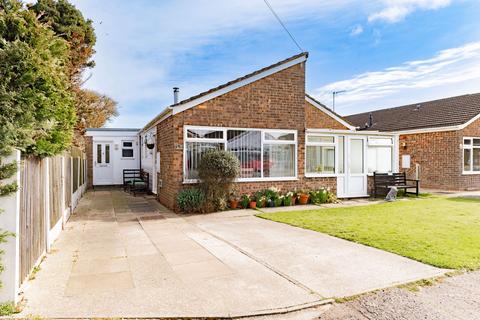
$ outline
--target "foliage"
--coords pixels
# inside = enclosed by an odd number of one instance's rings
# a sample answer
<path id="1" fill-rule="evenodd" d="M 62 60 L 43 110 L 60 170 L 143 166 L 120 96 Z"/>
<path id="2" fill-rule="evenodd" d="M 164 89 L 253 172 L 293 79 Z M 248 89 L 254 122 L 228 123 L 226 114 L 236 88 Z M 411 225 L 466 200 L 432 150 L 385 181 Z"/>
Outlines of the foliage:
<path id="1" fill-rule="evenodd" d="M 0 304 L 0 316 L 10 316 L 21 311 L 13 302 L 7 302 Z"/>
<path id="2" fill-rule="evenodd" d="M 328 196 L 328 191 L 325 189 L 323 188 L 318 190 L 310 192 L 310 198 L 312 203 L 315 204 L 322 204 L 327 202 Z"/>
<path id="3" fill-rule="evenodd" d="M 56 36 L 47 26 L 40 23 L 33 12 L 24 9 L 20 1 L 16 0 L 3 0 L 2 5 L 5 9 L 0 11 L 0 133 L 2 137 L 0 144 L 0 154 L 4 156 L 10 152 L 12 147 L 42 157 L 57 154 L 69 146 L 72 138 L 75 119 L 75 112 L 72 95 L 68 88 L 68 79 L 65 66 L 68 60 L 68 47 L 66 42 Z"/>
<path id="4" fill-rule="evenodd" d="M 18 189 L 18 185 L 16 182 L 12 182 L 14 183 L 4 184 L 6 185 L 0 184 L 0 197 L 3 196 L 5 196 L 17 191 Z"/>
<path id="5" fill-rule="evenodd" d="M 70 51 L 68 62 L 68 73 L 73 82 L 78 84 L 81 80 L 81 74 L 84 69 L 93 67 L 96 64 L 91 59 L 94 53 L 94 46 L 96 42 L 96 38 L 93 26 L 93 21 L 89 19 L 85 19 L 80 11 L 76 7 L 65 0 L 39 0 L 28 8 L 37 15 L 40 22 L 50 26 L 54 33 L 68 42 Z"/>
<path id="6" fill-rule="evenodd" d="M 239 173 L 240 164 L 236 156 L 230 152 L 223 150 L 210 150 L 203 155 L 198 167 L 198 172 L 201 182 L 201 186 L 205 193 L 207 201 L 206 206 L 206 211 L 219 210 L 224 208 L 226 204 L 226 198 L 230 192 L 233 183 Z"/>
<path id="7" fill-rule="evenodd" d="M 202 189 L 196 188 L 188 188 L 190 189 L 185 189 L 180 192 L 177 197 L 177 202 L 178 206 L 182 212 L 188 213 L 199 212 L 201 211 L 205 201 L 205 195 Z"/>
<path id="8" fill-rule="evenodd" d="M 370 205 L 289 212 L 283 212 L 272 214 L 261 214 L 260 217 L 309 229 L 395 253 L 428 264 L 443 268 L 475 270 L 480 268 L 480 222 L 480 199 L 466 198 L 431 197 Z"/>
<path id="9" fill-rule="evenodd" d="M 246 208 L 248 207 L 250 201 L 250 197 L 247 195 L 242 195 L 240 202 L 241 206 L 241 207 Z"/>
<path id="10" fill-rule="evenodd" d="M 96 128 L 101 127 L 111 118 L 118 115 L 117 106 L 117 102 L 106 96 L 90 90 L 76 90 L 76 107 L 78 120 L 76 127 L 78 131 L 83 133 L 86 128 Z"/>
<path id="11" fill-rule="evenodd" d="M 17 171 L 18 166 L 16 162 L 11 162 L 13 163 L 4 164 L 0 164 L 0 180 L 6 179 L 14 175 Z"/>

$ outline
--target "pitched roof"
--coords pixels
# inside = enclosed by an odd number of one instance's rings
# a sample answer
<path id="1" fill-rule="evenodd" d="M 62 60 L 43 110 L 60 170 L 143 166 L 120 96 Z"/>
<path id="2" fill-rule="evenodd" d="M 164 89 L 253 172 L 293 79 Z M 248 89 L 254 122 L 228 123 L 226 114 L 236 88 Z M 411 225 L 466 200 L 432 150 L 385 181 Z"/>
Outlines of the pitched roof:
<path id="1" fill-rule="evenodd" d="M 379 110 L 351 115 L 343 117 L 357 127 L 364 128 L 369 121 L 369 115 L 372 114 L 373 120 L 373 125 L 367 128 L 370 130 L 389 131 L 398 131 L 433 128 L 438 128 L 464 125 L 476 117 L 480 115 L 480 93 L 476 93 L 418 103 L 392 108 Z"/>
<path id="2" fill-rule="evenodd" d="M 147 124 L 142 130 L 143 131 L 150 128 L 152 126 L 162 120 L 170 114 L 176 114 L 194 106 L 242 86 L 245 85 L 272 74 L 304 61 L 308 58 L 308 52 L 303 52 L 293 56 L 243 76 L 193 96 L 167 107 L 158 115 Z"/>

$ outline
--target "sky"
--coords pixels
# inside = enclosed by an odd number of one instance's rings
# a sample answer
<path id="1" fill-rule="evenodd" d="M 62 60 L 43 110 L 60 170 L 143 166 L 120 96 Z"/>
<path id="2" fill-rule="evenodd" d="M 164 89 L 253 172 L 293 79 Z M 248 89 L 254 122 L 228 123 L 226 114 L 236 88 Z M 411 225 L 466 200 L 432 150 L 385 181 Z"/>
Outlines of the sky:
<path id="1" fill-rule="evenodd" d="M 306 91 L 328 106 L 332 108 L 332 91 L 346 90 L 336 98 L 335 111 L 345 115 L 480 91 L 480 1 L 476 0 L 281 0 L 268 0 L 304 51 L 309 51 L 306 78 Z M 285 32 L 262 0 L 71 0 L 86 16 L 93 20 L 97 36 L 95 60 L 96 67 L 86 72 L 86 87 L 108 95 L 118 102 L 120 115 L 107 124 L 108 127 L 142 127 L 173 101 L 172 87 L 180 86 L 180 99 L 184 99 L 241 76 L 299 53 L 298 49 Z"/>

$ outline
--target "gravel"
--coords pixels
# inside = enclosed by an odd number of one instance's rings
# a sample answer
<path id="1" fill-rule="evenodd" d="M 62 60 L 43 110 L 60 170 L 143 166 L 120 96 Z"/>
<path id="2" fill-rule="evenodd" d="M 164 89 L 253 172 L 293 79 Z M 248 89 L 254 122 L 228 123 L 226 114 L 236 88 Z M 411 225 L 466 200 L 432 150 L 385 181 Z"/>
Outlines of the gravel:
<path id="1" fill-rule="evenodd" d="M 415 291 L 404 288 L 393 288 L 367 294 L 348 302 L 335 304 L 316 319 L 327 320 L 339 319 L 346 320 L 414 320 L 418 319 L 427 320 L 467 320 L 480 319 L 480 272 L 470 272 L 458 276 L 443 278 L 433 285 L 420 287 Z"/>

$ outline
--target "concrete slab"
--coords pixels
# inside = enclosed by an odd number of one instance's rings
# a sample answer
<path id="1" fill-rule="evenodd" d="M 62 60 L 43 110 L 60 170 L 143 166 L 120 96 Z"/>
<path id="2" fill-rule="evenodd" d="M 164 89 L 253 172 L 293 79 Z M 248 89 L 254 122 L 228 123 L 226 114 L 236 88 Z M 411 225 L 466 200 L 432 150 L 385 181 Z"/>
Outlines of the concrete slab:
<path id="1" fill-rule="evenodd" d="M 25 288 L 26 305 L 19 317 L 34 315 L 57 318 L 188 317 L 215 317 L 261 315 L 275 314 L 313 308 L 329 301 L 326 297 L 350 295 L 373 289 L 437 274 L 443 271 L 392 254 L 313 232 L 256 218 L 253 210 L 239 210 L 209 215 L 187 217 L 175 215 L 148 197 L 132 197 L 119 190 L 88 192 L 56 243 L 34 280 L 29 282 Z"/>

